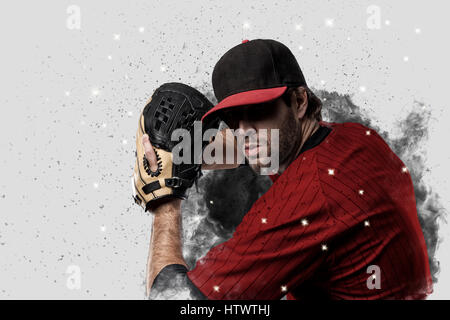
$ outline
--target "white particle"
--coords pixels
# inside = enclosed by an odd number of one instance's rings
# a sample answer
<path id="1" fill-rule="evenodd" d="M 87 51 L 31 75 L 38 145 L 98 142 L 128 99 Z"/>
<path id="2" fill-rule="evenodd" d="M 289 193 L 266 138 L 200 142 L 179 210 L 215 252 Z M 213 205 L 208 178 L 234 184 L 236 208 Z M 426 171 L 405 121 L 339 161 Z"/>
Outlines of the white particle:
<path id="1" fill-rule="evenodd" d="M 122 144 L 126 145 L 127 144 L 127 140 L 125 138 L 122 142 Z"/>
<path id="2" fill-rule="evenodd" d="M 264 225 L 265 224 L 267 223 L 267 219 L 266 218 L 262 218 L 261 221 Z"/>
<path id="3" fill-rule="evenodd" d="M 93 186 L 96 190 L 99 186 L 100 185 L 96 182 L 95 183 L 94 181 Z"/>
<path id="4" fill-rule="evenodd" d="M 70 91 L 65 91 L 65 95 L 68 96 L 70 96 Z"/>
<path id="5" fill-rule="evenodd" d="M 133 114 L 133 112 L 132 111 L 128 111 L 127 115 L 128 113 L 128 116 L 132 116 Z"/>
<path id="6" fill-rule="evenodd" d="M 359 194 L 362 195 L 364 194 L 364 190 L 360 189 L 362 190 L 359 190 Z"/>
<path id="7" fill-rule="evenodd" d="M 302 25 L 300 24 L 296 24 L 295 28 L 296 30 L 301 31 L 302 29 Z"/>
<path id="8" fill-rule="evenodd" d="M 368 220 L 364 221 L 364 226 L 368 227 L 369 225 L 370 227 L 370 224 Z"/>
<path id="9" fill-rule="evenodd" d="M 118 41 L 119 39 L 120 41 L 120 34 L 114 34 L 113 36 L 114 40 Z"/>
<path id="10" fill-rule="evenodd" d="M 123 77 L 127 80 L 129 79 L 129 76 L 127 74 Z"/>
<path id="11" fill-rule="evenodd" d="M 416 34 L 420 34 L 421 33 L 421 29 L 420 28 L 416 28 L 415 31 Z"/>
<path id="12" fill-rule="evenodd" d="M 326 18 L 328 19 L 325 19 L 325 25 L 328 27 L 333 27 L 334 25 L 334 19 L 330 18 Z"/>
<path id="13" fill-rule="evenodd" d="M 325 80 L 321 80 L 320 82 L 322 86 L 323 85 L 326 83 Z"/>
<path id="14" fill-rule="evenodd" d="M 409 57 L 408 56 L 404 56 L 403 59 L 404 62 L 408 62 L 409 61 Z"/>
<path id="15" fill-rule="evenodd" d="M 105 128 L 106 128 L 107 124 L 106 123 L 102 123 L 102 127 Z"/>
<path id="16" fill-rule="evenodd" d="M 364 86 L 360 86 L 359 88 L 360 92 L 366 92 L 366 87 Z"/>
<path id="17" fill-rule="evenodd" d="M 213 287 L 214 291 L 219 292 L 220 288 L 219 286 L 215 286 Z"/>
<path id="18" fill-rule="evenodd" d="M 391 20 L 385 20 L 385 25 L 389 26 L 391 22 L 389 21 Z"/>
<path id="19" fill-rule="evenodd" d="M 208 201 L 211 203 L 209 204 L 213 204 L 214 203 L 213 200 Z"/>
<path id="20" fill-rule="evenodd" d="M 309 225 L 309 223 L 307 219 L 302 219 L 301 222 L 302 225 L 305 226 Z"/>
<path id="21" fill-rule="evenodd" d="M 366 133 L 366 135 L 371 135 L 371 131 L 369 130 L 367 130 Z"/>
<path id="22" fill-rule="evenodd" d="M 106 230 L 106 225 L 105 227 L 104 225 L 100 227 L 100 230 L 103 232 L 107 231 Z"/>
<path id="23" fill-rule="evenodd" d="M 98 89 L 94 88 L 91 90 L 91 94 L 94 96 L 98 96 L 100 93 L 100 91 Z"/>
<path id="24" fill-rule="evenodd" d="M 107 58 L 108 60 L 112 60 L 112 56 L 110 55 L 108 55 Z"/>
<path id="25" fill-rule="evenodd" d="M 334 175 L 335 174 L 335 170 L 333 169 L 328 169 L 328 174 L 330 175 Z"/>
<path id="26" fill-rule="evenodd" d="M 406 173 L 408 171 L 407 167 L 403 167 L 402 170 L 402 172 Z"/>
<path id="27" fill-rule="evenodd" d="M 160 67 L 160 71 L 163 72 L 167 71 L 166 70 L 166 66 L 162 65 Z"/>
<path id="28" fill-rule="evenodd" d="M 327 251 L 328 249 L 327 245 L 326 244 L 322 244 L 321 248 L 323 252 L 324 251 Z"/>
<path id="29" fill-rule="evenodd" d="M 347 37 L 347 40 L 350 41 L 352 39 L 349 37 Z"/>
<path id="30" fill-rule="evenodd" d="M 281 286 L 281 291 L 283 292 L 287 292 L 287 286 L 283 286 L 285 285 Z"/>
<path id="31" fill-rule="evenodd" d="M 303 46 L 300 45 L 298 48 L 300 51 L 303 50 Z"/>
<path id="32" fill-rule="evenodd" d="M 146 30 L 145 29 L 142 25 L 140 28 L 139 26 L 139 32 L 142 33 Z"/>
<path id="33" fill-rule="evenodd" d="M 247 21 L 244 22 L 242 27 L 244 28 L 242 29 L 249 29 L 251 27 L 249 22 Z"/>

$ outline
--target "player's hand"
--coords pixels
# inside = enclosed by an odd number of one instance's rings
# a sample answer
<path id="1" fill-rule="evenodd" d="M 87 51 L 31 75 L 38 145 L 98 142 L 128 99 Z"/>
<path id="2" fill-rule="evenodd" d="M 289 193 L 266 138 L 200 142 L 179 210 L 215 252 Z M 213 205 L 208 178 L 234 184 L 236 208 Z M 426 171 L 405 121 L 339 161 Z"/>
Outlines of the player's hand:
<path id="1" fill-rule="evenodd" d="M 155 153 L 154 149 L 150 141 L 148 134 L 144 134 L 142 137 L 142 143 L 144 148 L 145 156 L 150 165 L 150 169 L 155 172 L 158 168 L 157 157 Z"/>
<path id="2" fill-rule="evenodd" d="M 235 137 L 230 129 L 226 128 L 219 131 L 215 136 L 215 137 L 210 139 L 208 146 L 212 147 L 217 150 L 222 146 L 222 151 L 223 159 L 222 163 L 206 164 L 204 161 L 202 165 L 202 170 L 232 169 L 239 166 L 237 154 L 238 154 L 237 146 L 237 142 Z M 226 154 L 227 150 L 232 150 L 234 162 L 232 163 L 226 163 Z M 220 147 L 220 143 L 222 144 Z"/>

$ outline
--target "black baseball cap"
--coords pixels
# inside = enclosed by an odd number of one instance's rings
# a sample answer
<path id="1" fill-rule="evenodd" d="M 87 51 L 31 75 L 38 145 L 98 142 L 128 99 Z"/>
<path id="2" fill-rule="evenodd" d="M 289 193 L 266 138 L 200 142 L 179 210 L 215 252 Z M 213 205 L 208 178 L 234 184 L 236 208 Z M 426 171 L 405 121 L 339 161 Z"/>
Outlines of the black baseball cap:
<path id="1" fill-rule="evenodd" d="M 245 40 L 225 53 L 215 65 L 212 76 L 212 84 L 218 103 L 203 116 L 202 120 L 216 111 L 232 107 L 263 103 L 273 100 L 281 96 L 285 92 L 288 87 L 307 86 L 305 79 L 296 59 L 288 47 L 278 41 L 266 39 L 256 39 L 251 41 Z"/>

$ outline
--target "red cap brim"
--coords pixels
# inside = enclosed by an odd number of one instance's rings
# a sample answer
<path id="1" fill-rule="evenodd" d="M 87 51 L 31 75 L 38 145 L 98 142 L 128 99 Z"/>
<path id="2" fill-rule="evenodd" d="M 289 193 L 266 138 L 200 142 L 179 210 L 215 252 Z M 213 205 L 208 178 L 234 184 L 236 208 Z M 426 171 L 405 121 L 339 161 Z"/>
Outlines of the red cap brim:
<path id="1" fill-rule="evenodd" d="M 286 90 L 288 86 L 279 87 L 266 89 L 260 89 L 242 92 L 229 96 L 224 99 L 218 104 L 211 109 L 205 114 L 203 116 L 201 120 L 203 121 L 206 117 L 215 112 L 222 109 L 246 105 L 256 104 L 263 103 L 279 98 Z"/>

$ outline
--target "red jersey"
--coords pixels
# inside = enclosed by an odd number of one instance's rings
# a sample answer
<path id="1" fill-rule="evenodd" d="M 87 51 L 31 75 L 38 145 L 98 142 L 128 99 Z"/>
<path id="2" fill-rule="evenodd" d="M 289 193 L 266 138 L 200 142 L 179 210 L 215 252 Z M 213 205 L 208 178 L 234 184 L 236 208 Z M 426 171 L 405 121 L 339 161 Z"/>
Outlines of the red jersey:
<path id="1" fill-rule="evenodd" d="M 418 219 L 413 184 L 407 168 L 375 131 L 356 123 L 319 123 L 332 129 L 320 144 L 300 154 L 281 175 L 271 177 L 274 182 L 270 189 L 256 201 L 235 231 L 231 239 L 211 249 L 206 256 L 200 259 L 193 270 L 188 272 L 188 277 L 208 299 L 279 299 L 287 294 L 290 299 L 326 298 L 331 299 L 421 299 L 431 292 L 432 284 L 426 246 Z"/>

